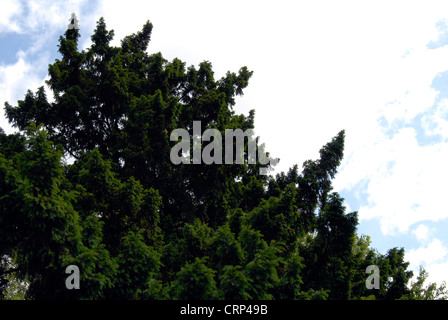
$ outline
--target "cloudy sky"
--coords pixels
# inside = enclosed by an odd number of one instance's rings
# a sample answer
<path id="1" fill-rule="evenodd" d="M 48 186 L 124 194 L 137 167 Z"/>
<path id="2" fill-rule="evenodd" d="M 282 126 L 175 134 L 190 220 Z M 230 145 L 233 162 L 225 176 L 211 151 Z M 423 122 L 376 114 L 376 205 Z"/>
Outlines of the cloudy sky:
<path id="1" fill-rule="evenodd" d="M 82 49 L 88 47 L 96 21 L 103 15 L 109 29 L 115 29 L 115 45 L 125 36 L 140 30 L 145 21 L 150 20 L 154 26 L 149 53 L 161 52 L 168 61 L 178 57 L 189 65 L 196 65 L 205 59 L 213 63 L 216 79 L 245 65 L 255 72 L 244 95 L 237 100 L 236 112 L 247 114 L 250 109 L 256 109 L 256 132 L 272 155 L 281 159 L 276 171 L 285 171 L 294 164 L 317 158 L 319 149 L 341 130 L 346 129 L 345 158 L 334 184 L 335 189 L 345 198 L 348 210 L 358 210 L 360 219 L 359 233 L 370 235 L 373 241 L 372 246 L 384 253 L 391 247 L 405 247 L 407 254 L 406 258 L 416 271 L 421 264 L 429 272 L 431 281 L 448 280 L 448 207 L 445 202 L 448 192 L 448 84 L 448 1 L 358 1 L 196 1 L 86 1 L 80 0 L 52 1 L 40 0 L 18 1 L 0 0 L 0 103 L 7 101 L 15 106 L 29 88 L 34 90 L 45 83 L 48 65 L 57 57 L 58 37 L 64 33 L 71 13 L 75 12 L 80 20 Z M 14 132 L 1 113 L 0 126 L 8 132 Z"/>

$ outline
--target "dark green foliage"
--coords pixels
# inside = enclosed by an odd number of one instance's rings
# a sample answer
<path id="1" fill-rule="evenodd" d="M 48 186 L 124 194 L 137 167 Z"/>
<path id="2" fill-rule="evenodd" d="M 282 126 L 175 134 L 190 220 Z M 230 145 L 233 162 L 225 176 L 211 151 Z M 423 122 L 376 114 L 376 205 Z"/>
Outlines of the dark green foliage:
<path id="1" fill-rule="evenodd" d="M 223 267 L 222 272 L 220 276 L 220 288 L 221 298 L 228 300 L 244 300 L 253 298 L 248 292 L 250 288 L 251 279 L 247 277 L 243 271 L 241 266 L 227 265 Z"/>
<path id="2" fill-rule="evenodd" d="M 208 300 L 215 299 L 217 296 L 216 283 L 214 279 L 215 271 L 207 267 L 205 263 L 206 259 L 204 258 L 200 259 L 196 258 L 194 262 L 186 264 L 176 275 L 176 280 L 171 284 L 172 297 L 173 299 L 186 300 Z"/>
<path id="3" fill-rule="evenodd" d="M 56 101 L 48 103 L 43 86 L 35 94 L 29 90 L 17 106 L 6 105 L 7 118 L 21 133 L 7 135 L 0 131 L 0 293 L 6 297 L 6 289 L 23 281 L 28 284 L 27 297 L 35 299 L 359 299 L 363 298 L 392 299 L 420 297 L 418 284 L 410 292 L 406 285 L 412 274 L 404 260 L 404 250 L 395 248 L 383 256 L 370 248 L 369 239 L 356 237 L 357 212 L 346 213 L 342 198 L 332 191 L 331 182 L 343 157 L 345 131 L 341 131 L 321 149 L 319 159 L 306 161 L 301 172 L 296 164 L 288 172 L 268 177 L 259 174 L 260 163 L 248 164 L 248 141 L 244 144 L 245 160 L 243 164 L 172 164 L 170 160 L 170 133 L 175 129 L 186 129 L 191 137 L 193 133 L 193 121 L 201 121 L 202 131 L 214 127 L 224 135 L 226 129 L 254 129 L 254 110 L 246 116 L 234 113 L 235 97 L 242 94 L 252 74 L 245 66 L 236 73 L 228 72 L 222 79 L 215 79 L 211 63 L 205 60 L 196 68 L 176 59 L 167 62 L 160 53 L 147 54 L 153 25 L 147 22 L 141 31 L 124 38 L 118 48 L 109 45 L 114 36 L 101 17 L 91 38 L 91 48 L 78 51 L 79 30 L 69 29 L 59 40 L 60 58 L 50 65 L 48 82 Z M 373 264 L 380 268 L 382 285 L 378 291 L 365 289 L 366 267 Z M 65 268 L 73 264 L 80 268 L 80 290 L 67 290 Z M 63 161 L 69 156 L 72 165 Z"/>
<path id="4" fill-rule="evenodd" d="M 241 265 L 243 262 L 243 252 L 240 244 L 237 240 L 234 233 L 232 233 L 229 226 L 226 224 L 217 229 L 210 243 L 211 257 L 213 260 L 212 264 L 220 270 L 229 265 Z"/>
<path id="5" fill-rule="evenodd" d="M 110 290 L 109 296 L 113 297 L 130 299 L 139 297 L 142 292 L 147 288 L 148 284 L 160 267 L 160 260 L 159 253 L 145 243 L 141 232 L 136 233 L 131 231 L 121 239 L 121 245 L 120 252 L 117 257 L 118 267 L 119 272 L 116 277 L 114 284 L 115 289 Z"/>

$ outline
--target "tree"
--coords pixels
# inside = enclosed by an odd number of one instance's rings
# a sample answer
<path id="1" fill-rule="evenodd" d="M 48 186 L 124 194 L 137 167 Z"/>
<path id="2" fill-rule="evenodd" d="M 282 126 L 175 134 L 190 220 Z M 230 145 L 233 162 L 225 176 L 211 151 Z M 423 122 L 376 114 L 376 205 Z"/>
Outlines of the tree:
<path id="1" fill-rule="evenodd" d="M 193 140 L 193 121 L 200 121 L 202 131 L 216 128 L 223 137 L 227 129 L 254 129 L 255 110 L 246 115 L 234 113 L 235 97 L 243 94 L 253 73 L 246 67 L 215 80 L 211 62 L 205 61 L 189 68 L 178 58 L 168 61 L 159 53 L 147 53 L 153 25 L 148 21 L 140 31 L 124 38 L 118 47 L 109 45 L 114 36 L 101 17 L 91 38 L 93 45 L 82 51 L 78 50 L 79 29 L 70 27 L 59 40 L 60 58 L 50 65 L 48 84 L 55 98 L 54 102 L 48 102 L 44 86 L 34 93 L 30 91 L 15 106 L 5 103 L 6 116 L 20 132 L 9 136 L 0 131 L 0 258 L 0 292 L 8 294 L 11 288 L 26 281 L 26 296 L 31 299 L 361 299 L 365 298 L 392 299 L 421 297 L 419 284 L 408 290 L 407 284 L 412 275 L 404 258 L 404 250 L 395 248 L 383 256 L 370 247 L 369 239 L 356 237 L 357 212 L 346 212 L 341 196 L 333 191 L 331 183 L 343 158 L 345 131 L 341 130 L 331 141 L 321 148 L 319 159 L 305 161 L 300 172 L 298 164 L 274 177 L 260 174 L 261 161 L 249 162 L 249 141 L 244 140 L 243 163 L 219 164 L 193 164 L 191 157 L 187 164 L 172 164 L 169 154 L 177 141 L 171 141 L 170 134 L 174 129 L 184 129 Z M 365 288 L 365 268 L 373 263 L 381 269 L 382 289 L 372 292 Z M 80 290 L 68 290 L 65 286 L 65 267 L 76 264 L 80 271 Z M 192 143 L 188 150 L 190 154 L 204 149 L 206 145 Z"/>
<path id="2" fill-rule="evenodd" d="M 216 290 L 216 283 L 214 279 L 214 271 L 206 266 L 204 257 L 203 259 L 196 258 L 194 262 L 186 265 L 179 271 L 175 280 L 172 285 L 172 295 L 173 299 L 188 300 L 208 300 L 216 298 L 217 293 Z"/>

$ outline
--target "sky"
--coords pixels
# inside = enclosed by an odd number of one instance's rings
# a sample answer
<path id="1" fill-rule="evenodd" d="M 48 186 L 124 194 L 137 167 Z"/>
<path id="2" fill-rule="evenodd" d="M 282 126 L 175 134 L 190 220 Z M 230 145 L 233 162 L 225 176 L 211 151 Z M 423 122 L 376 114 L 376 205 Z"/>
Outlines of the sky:
<path id="1" fill-rule="evenodd" d="M 333 183 L 334 189 L 344 197 L 347 211 L 358 211 L 360 222 L 357 233 L 371 236 L 373 247 L 383 254 L 392 247 L 404 247 L 411 268 L 417 274 L 420 265 L 428 271 L 430 281 L 448 281 L 448 208 L 446 204 L 448 172 L 448 1 L 381 1 L 287 1 L 211 0 L 165 1 L 96 1 L 74 0 L 58 1 L 38 0 L 18 1 L 0 0 L 0 102 L 16 105 L 29 88 L 34 91 L 46 82 L 48 67 L 59 55 L 57 51 L 58 39 L 65 31 L 72 11 L 77 14 L 80 26 L 80 44 L 83 49 L 89 47 L 91 35 L 99 18 L 104 16 L 108 29 L 115 30 L 115 46 L 125 36 L 139 31 L 148 19 L 154 26 L 148 53 L 161 52 L 166 59 L 171 60 L 177 57 L 189 65 L 196 65 L 206 60 L 212 63 L 216 79 L 224 76 L 227 71 L 236 72 L 245 65 L 254 73 L 242 97 L 238 97 L 235 112 L 245 114 L 255 108 L 255 131 L 272 156 L 281 158 L 275 172 L 286 171 L 295 164 L 301 165 L 305 160 L 318 158 L 320 148 L 344 129 L 346 133 L 344 160 Z M 0 125 L 7 133 L 14 132 L 1 112 Z"/>

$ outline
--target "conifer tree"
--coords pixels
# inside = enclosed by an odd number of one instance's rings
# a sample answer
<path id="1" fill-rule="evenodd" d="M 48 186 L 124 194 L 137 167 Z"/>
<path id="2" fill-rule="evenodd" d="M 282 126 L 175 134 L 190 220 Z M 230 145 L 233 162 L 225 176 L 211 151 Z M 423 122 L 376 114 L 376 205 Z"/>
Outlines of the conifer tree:
<path id="1" fill-rule="evenodd" d="M 50 65 L 48 85 L 56 99 L 49 103 L 43 86 L 34 93 L 30 91 L 15 106 L 5 103 L 6 116 L 20 132 L 13 135 L 0 134 L 0 290 L 4 292 L 11 275 L 28 283 L 27 297 L 37 299 L 358 299 L 365 298 L 390 299 L 418 297 L 418 285 L 410 291 L 407 286 L 412 275 L 404 258 L 404 249 L 393 248 L 383 256 L 370 247 L 369 238 L 357 237 L 358 212 L 346 212 L 341 196 L 333 191 L 331 183 L 343 158 L 345 131 L 341 130 L 331 141 L 321 148 L 319 159 L 306 161 L 300 173 L 298 164 L 274 177 L 260 174 L 261 163 L 203 164 L 172 164 L 169 153 L 175 142 L 170 140 L 170 133 L 177 129 L 185 129 L 193 138 L 193 121 L 200 121 L 202 130 L 217 129 L 224 136 L 226 129 L 254 129 L 255 111 L 245 115 L 234 113 L 235 97 L 243 94 L 253 73 L 245 66 L 216 80 L 210 61 L 187 67 L 180 59 L 167 60 L 159 53 L 149 54 L 152 24 L 148 21 L 139 32 L 125 37 L 117 47 L 111 45 L 114 34 L 101 17 L 91 38 L 93 44 L 83 51 L 78 48 L 79 28 L 69 28 L 59 40 L 60 58 Z M 366 266 L 375 264 L 381 269 L 381 289 L 372 291 L 365 288 Z M 65 286 L 65 267 L 76 264 L 80 270 L 80 290 L 68 290 Z M 244 155 L 248 155 L 248 141 L 244 142 Z"/>

